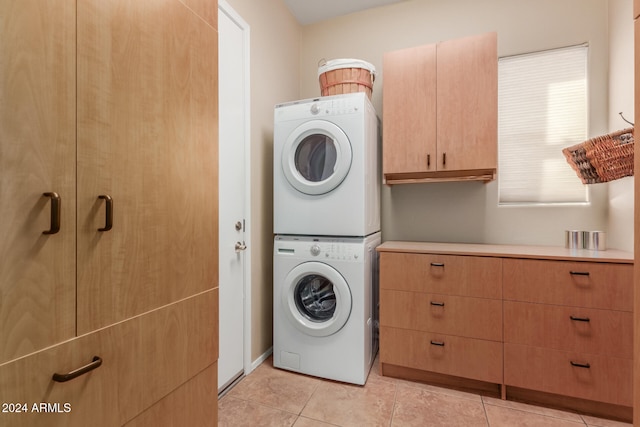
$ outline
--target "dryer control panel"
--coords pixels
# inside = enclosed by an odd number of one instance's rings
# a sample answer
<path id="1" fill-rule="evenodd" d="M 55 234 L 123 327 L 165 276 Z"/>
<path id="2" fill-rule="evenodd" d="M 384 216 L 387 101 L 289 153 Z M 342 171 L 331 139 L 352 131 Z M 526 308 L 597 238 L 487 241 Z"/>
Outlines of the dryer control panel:
<path id="1" fill-rule="evenodd" d="M 321 118 L 330 116 L 354 114 L 364 111 L 366 94 L 362 93 L 355 93 L 353 94 L 338 95 L 332 96 L 315 98 L 275 105 L 275 118 L 280 121 L 297 120 L 308 118 Z"/>

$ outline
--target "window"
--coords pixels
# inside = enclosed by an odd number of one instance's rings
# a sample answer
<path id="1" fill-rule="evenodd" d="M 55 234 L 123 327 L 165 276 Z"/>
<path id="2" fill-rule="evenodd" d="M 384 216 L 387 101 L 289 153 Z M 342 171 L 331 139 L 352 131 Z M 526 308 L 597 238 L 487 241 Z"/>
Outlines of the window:
<path id="1" fill-rule="evenodd" d="M 588 202 L 588 191 L 566 161 L 562 153 L 562 148 L 579 143 L 587 139 L 588 108 L 587 95 L 587 65 L 588 45 L 583 45 L 501 58 L 499 62 L 499 77 L 498 92 L 499 106 L 498 117 L 499 151 L 499 204 L 582 203 Z"/>

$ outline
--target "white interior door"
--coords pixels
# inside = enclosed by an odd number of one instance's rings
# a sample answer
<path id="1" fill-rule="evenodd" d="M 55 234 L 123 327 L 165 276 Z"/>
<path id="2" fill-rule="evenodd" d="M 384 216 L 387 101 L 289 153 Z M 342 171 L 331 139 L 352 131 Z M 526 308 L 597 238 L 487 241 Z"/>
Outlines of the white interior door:
<path id="1" fill-rule="evenodd" d="M 218 388 L 219 393 L 244 373 L 245 349 L 245 317 L 246 313 L 245 292 L 249 249 L 246 244 L 248 237 L 246 215 L 248 211 L 247 191 L 248 176 L 246 143 L 248 145 L 248 25 L 222 0 L 219 4 L 219 180 L 219 337 Z"/>

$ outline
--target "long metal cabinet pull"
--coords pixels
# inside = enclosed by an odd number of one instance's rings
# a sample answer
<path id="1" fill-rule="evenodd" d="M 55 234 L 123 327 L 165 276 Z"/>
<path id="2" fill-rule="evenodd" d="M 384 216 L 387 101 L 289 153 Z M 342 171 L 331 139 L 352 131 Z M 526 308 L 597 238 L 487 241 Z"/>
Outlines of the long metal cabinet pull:
<path id="1" fill-rule="evenodd" d="M 90 363 L 82 367 L 65 374 L 54 373 L 52 377 L 53 381 L 60 382 L 66 382 L 70 380 L 74 379 L 99 367 L 102 363 L 102 359 L 98 356 L 94 356 Z"/>
<path id="2" fill-rule="evenodd" d="M 570 275 L 585 276 L 589 276 L 590 274 L 589 272 L 581 271 L 570 271 Z"/>
<path id="3" fill-rule="evenodd" d="M 113 225 L 113 202 L 112 198 L 108 195 L 100 195 L 98 199 L 103 199 L 106 201 L 105 212 L 106 212 L 105 219 L 105 225 L 103 228 L 99 228 L 98 231 L 102 231 L 102 232 L 111 230 Z"/>
<path id="4" fill-rule="evenodd" d="M 430 165 L 430 154 L 427 154 L 427 166 L 429 169 Z"/>
<path id="5" fill-rule="evenodd" d="M 55 192 L 47 192 L 42 195 L 51 199 L 51 212 L 50 229 L 42 232 L 44 234 L 55 234 L 59 232 L 60 228 L 61 204 L 61 199 L 59 195 Z"/>
<path id="6" fill-rule="evenodd" d="M 572 321 L 589 322 L 590 322 L 590 318 L 586 317 L 579 317 L 571 315 L 570 314 L 570 318 Z"/>
<path id="7" fill-rule="evenodd" d="M 580 363 L 572 361 L 570 361 L 570 364 L 575 367 L 584 368 L 590 368 L 590 364 L 588 363 Z"/>
<path id="8" fill-rule="evenodd" d="M 443 153 L 443 166 L 446 166 L 446 153 Z"/>

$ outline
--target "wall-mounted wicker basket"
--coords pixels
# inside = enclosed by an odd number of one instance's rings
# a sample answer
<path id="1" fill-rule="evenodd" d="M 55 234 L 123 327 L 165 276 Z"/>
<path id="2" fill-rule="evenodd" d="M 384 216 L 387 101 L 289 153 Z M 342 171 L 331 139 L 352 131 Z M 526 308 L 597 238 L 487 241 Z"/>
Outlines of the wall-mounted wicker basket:
<path id="1" fill-rule="evenodd" d="M 593 184 L 607 182 L 634 175 L 634 128 L 628 128 L 613 133 L 592 138 L 579 144 L 563 149 L 562 151 L 567 161 L 584 184 Z"/>

